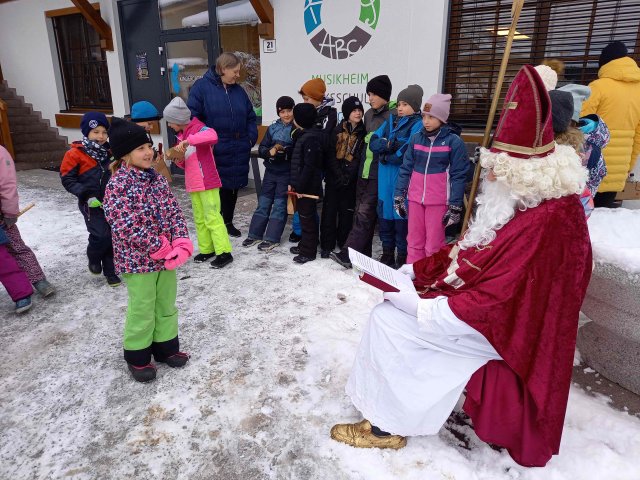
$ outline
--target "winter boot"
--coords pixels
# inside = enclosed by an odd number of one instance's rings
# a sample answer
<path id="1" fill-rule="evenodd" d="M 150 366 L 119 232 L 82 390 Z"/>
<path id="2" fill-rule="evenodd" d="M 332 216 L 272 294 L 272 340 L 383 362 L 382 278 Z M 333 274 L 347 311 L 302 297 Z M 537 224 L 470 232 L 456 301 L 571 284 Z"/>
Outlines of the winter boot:
<path id="1" fill-rule="evenodd" d="M 223 253 L 219 255 L 211 262 L 211 267 L 216 269 L 220 269 L 226 266 L 232 262 L 233 260 L 231 253 Z"/>
<path id="2" fill-rule="evenodd" d="M 310 258 L 302 255 L 298 255 L 293 258 L 293 261 L 299 264 L 304 264 L 308 262 L 313 261 L 316 259 L 314 258 Z"/>
<path id="3" fill-rule="evenodd" d="M 289 237 L 289 242 L 294 243 L 298 243 L 301 239 L 301 235 L 299 235 L 294 232 L 292 232 Z"/>
<path id="4" fill-rule="evenodd" d="M 135 380 L 142 383 L 150 381 L 156 379 L 156 367 L 151 363 L 144 366 L 136 366 L 128 363 L 128 368 L 132 375 Z"/>
<path id="5" fill-rule="evenodd" d="M 349 257 L 348 250 L 342 250 L 338 253 L 334 252 L 330 252 L 329 258 L 330 258 L 345 268 L 353 268 Z"/>
<path id="6" fill-rule="evenodd" d="M 55 288 L 45 279 L 37 281 L 33 285 L 34 289 L 43 297 L 47 297 L 55 293 Z"/>
<path id="7" fill-rule="evenodd" d="M 160 362 L 165 363 L 172 368 L 181 368 L 187 363 L 190 358 L 190 354 L 183 352 L 178 352 L 162 360 L 155 360 Z"/>
<path id="8" fill-rule="evenodd" d="M 229 224 L 226 224 L 227 231 L 229 236 L 238 238 L 241 237 L 241 232 L 231 223 L 227 223 Z"/>
<path id="9" fill-rule="evenodd" d="M 96 275 L 100 275 L 102 272 L 102 265 L 99 263 L 93 263 L 89 262 L 88 267 L 89 270 L 92 274 Z"/>
<path id="10" fill-rule="evenodd" d="M 205 253 L 200 253 L 193 258 L 194 263 L 203 263 L 214 257 L 215 257 L 215 253 L 211 252 L 213 253 L 203 254 Z"/>
<path id="11" fill-rule="evenodd" d="M 15 302 L 15 312 L 18 313 L 22 313 L 28 311 L 32 306 L 31 296 L 27 297 L 19 300 Z"/>
<path id="12" fill-rule="evenodd" d="M 280 245 L 278 242 L 272 242 L 265 240 L 260 243 L 257 248 L 261 251 L 266 252 L 273 250 L 275 248 Z"/>
<path id="13" fill-rule="evenodd" d="M 407 256 L 407 255 L 405 252 L 404 254 L 398 253 L 396 259 L 396 261 L 395 268 L 398 269 L 404 265 L 406 264 Z"/>
<path id="14" fill-rule="evenodd" d="M 295 254 L 293 255 L 298 255 L 300 253 L 299 246 L 294 246 L 290 248 L 290 253 Z"/>
<path id="15" fill-rule="evenodd" d="M 110 275 L 106 277 L 107 284 L 111 287 L 116 287 L 120 285 L 121 283 L 121 279 L 116 275 Z"/>
<path id="16" fill-rule="evenodd" d="M 395 249 L 391 248 L 383 248 L 383 254 L 379 257 L 379 262 L 391 267 L 395 267 Z"/>
<path id="17" fill-rule="evenodd" d="M 246 238 L 242 243 L 242 247 L 251 247 L 261 242 L 261 240 L 259 239 Z"/>
<path id="18" fill-rule="evenodd" d="M 320 255 L 322 259 L 326 259 L 330 258 L 331 250 L 326 250 L 322 249 Z"/>

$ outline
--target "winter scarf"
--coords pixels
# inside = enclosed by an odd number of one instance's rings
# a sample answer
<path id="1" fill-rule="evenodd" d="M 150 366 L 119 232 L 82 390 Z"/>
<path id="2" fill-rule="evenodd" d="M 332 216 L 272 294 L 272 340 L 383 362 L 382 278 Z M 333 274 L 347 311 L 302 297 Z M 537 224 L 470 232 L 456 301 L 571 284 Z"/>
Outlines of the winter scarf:
<path id="1" fill-rule="evenodd" d="M 106 143 L 102 145 L 94 141 L 90 140 L 86 137 L 83 137 L 82 144 L 84 148 L 86 153 L 98 162 L 98 164 L 101 164 L 109 158 L 109 151 L 105 147 Z"/>

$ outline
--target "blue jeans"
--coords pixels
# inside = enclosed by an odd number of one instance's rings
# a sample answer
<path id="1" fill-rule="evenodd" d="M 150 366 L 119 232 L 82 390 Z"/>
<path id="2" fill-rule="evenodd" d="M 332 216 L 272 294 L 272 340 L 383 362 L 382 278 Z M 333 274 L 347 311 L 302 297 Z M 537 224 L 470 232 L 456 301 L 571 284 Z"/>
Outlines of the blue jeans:
<path id="1" fill-rule="evenodd" d="M 250 224 L 248 237 L 252 239 L 264 240 L 275 243 L 279 243 L 287 221 L 287 191 L 289 179 L 289 171 L 280 172 L 267 169 L 262 182 L 262 189 L 258 202 L 258 206 L 254 213 Z"/>

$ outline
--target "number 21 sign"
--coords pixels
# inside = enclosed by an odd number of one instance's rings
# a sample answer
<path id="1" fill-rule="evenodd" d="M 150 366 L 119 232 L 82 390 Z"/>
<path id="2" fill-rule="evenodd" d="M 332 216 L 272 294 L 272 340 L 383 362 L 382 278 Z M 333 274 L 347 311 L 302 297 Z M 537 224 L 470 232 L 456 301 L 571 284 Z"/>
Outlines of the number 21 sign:
<path id="1" fill-rule="evenodd" d="M 263 41 L 263 53 L 275 53 L 276 51 L 276 40 L 274 39 L 266 39 L 264 40 Z"/>

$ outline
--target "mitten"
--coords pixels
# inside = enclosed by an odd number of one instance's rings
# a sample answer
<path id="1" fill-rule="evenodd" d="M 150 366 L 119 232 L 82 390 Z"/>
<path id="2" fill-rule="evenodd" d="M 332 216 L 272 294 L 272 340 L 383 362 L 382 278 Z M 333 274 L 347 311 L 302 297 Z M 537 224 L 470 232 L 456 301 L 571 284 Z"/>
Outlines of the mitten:
<path id="1" fill-rule="evenodd" d="M 164 235 L 160 236 L 161 245 L 159 249 L 149 256 L 154 260 L 162 260 L 171 252 L 172 248 L 170 243 Z"/>
<path id="2" fill-rule="evenodd" d="M 399 272 L 406 275 L 410 277 L 410 279 L 415 280 L 416 276 L 414 271 L 413 264 L 404 264 L 398 269 L 398 273 Z"/>
<path id="3" fill-rule="evenodd" d="M 172 243 L 172 249 L 165 257 L 165 268 L 168 270 L 173 270 L 185 263 L 193 252 L 193 245 L 189 238 L 177 238 Z"/>
<path id="4" fill-rule="evenodd" d="M 405 196 L 403 195 L 397 195 L 399 196 L 394 196 L 394 209 L 398 216 L 402 218 L 407 218 L 407 211 L 405 201 Z"/>
<path id="5" fill-rule="evenodd" d="M 443 217 L 442 222 L 445 227 L 446 228 L 452 225 L 458 224 L 461 221 L 463 208 L 462 206 L 449 205 L 447 211 Z"/>
<path id="6" fill-rule="evenodd" d="M 471 161 L 473 164 L 477 164 L 480 160 L 481 150 L 481 146 L 476 146 L 474 150 L 474 154 L 471 160 Z"/>
<path id="7" fill-rule="evenodd" d="M 102 202 L 100 201 L 95 197 L 90 197 L 87 201 L 88 206 L 91 208 L 98 208 L 103 206 Z"/>
<path id="8" fill-rule="evenodd" d="M 384 293 L 383 298 L 389 301 L 397 308 L 410 315 L 417 317 L 418 305 L 420 298 L 416 292 L 411 292 L 406 291 L 402 292 L 388 292 Z"/>
<path id="9" fill-rule="evenodd" d="M 10 228 L 17 223 L 18 217 L 16 216 L 9 216 L 5 215 L 2 220 L 2 223 L 8 228 Z"/>

